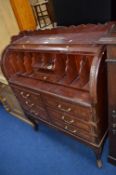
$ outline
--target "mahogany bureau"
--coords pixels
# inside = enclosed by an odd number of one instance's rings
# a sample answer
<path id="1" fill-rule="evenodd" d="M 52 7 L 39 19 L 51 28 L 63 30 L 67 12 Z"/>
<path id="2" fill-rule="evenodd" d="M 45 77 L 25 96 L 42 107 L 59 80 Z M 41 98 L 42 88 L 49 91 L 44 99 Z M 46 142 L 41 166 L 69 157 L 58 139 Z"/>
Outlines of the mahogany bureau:
<path id="1" fill-rule="evenodd" d="M 111 31 L 114 26 L 113 22 L 112 23 L 102 24 L 97 25 L 93 24 L 83 25 L 68 27 L 62 27 L 49 30 L 28 32 L 21 33 L 17 36 L 14 36 L 9 46 L 3 51 L 1 64 L 2 70 L 21 105 L 28 119 L 34 123 L 36 130 L 39 121 L 43 122 L 69 135 L 86 144 L 92 148 L 96 155 L 98 168 L 102 166 L 101 157 L 102 148 L 104 139 L 107 133 L 108 126 L 107 125 L 107 118 L 106 71 L 105 61 L 106 57 L 106 47 L 96 43 L 101 37 L 107 35 Z"/>

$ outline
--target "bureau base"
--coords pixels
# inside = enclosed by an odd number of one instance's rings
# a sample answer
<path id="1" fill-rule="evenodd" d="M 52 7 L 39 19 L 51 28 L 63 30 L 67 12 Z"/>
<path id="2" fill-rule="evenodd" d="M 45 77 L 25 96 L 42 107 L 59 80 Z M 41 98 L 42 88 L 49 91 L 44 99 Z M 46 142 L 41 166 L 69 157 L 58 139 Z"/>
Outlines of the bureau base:
<path id="1" fill-rule="evenodd" d="M 25 113 L 26 116 L 31 123 L 33 123 L 34 129 L 35 131 L 39 131 L 39 123 L 43 123 L 47 124 L 47 126 L 54 128 L 59 131 L 64 133 L 65 134 L 70 135 L 69 134 L 71 135 L 71 136 L 80 142 L 85 144 L 85 143 L 85 141 L 80 137 L 76 138 L 78 137 L 74 137 L 76 136 L 70 133 L 68 134 L 69 133 L 63 129 L 59 128 L 56 126 L 42 119 L 39 119 L 39 120 L 35 118 L 29 114 Z M 95 155 L 96 159 L 96 164 L 98 168 L 102 168 L 103 167 L 103 163 L 101 159 L 102 153 L 103 148 L 105 140 L 107 136 L 108 131 L 106 131 L 99 145 L 92 144 L 88 143 L 90 142 L 86 143 L 87 147 L 88 146 L 92 149 Z"/>

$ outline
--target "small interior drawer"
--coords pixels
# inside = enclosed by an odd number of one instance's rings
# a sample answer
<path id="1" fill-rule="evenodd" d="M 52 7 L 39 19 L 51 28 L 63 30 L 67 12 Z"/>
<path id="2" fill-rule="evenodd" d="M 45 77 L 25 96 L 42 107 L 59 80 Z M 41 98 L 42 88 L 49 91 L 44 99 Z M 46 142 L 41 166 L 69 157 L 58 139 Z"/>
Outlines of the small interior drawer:
<path id="1" fill-rule="evenodd" d="M 43 73 L 37 72 L 39 73 L 33 73 L 32 77 L 35 79 L 41 80 L 44 81 L 52 82 L 56 82 L 60 80 L 61 76 L 53 74 L 48 73 L 50 74 L 47 73 Z"/>

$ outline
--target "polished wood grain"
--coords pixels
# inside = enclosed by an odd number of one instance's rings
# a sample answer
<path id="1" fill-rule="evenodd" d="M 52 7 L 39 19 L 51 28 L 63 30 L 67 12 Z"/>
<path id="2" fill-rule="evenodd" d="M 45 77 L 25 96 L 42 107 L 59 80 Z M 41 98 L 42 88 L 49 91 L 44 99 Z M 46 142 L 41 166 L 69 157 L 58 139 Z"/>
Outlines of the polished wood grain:
<path id="1" fill-rule="evenodd" d="M 94 25 L 96 24 L 81 25 L 76 27 L 73 26 L 68 28 L 64 27 L 43 31 L 25 32 L 21 33 L 17 36 L 12 37 L 11 43 L 5 50 L 2 56 L 2 69 L 16 96 L 22 106 L 27 117 L 37 126 L 38 122 L 41 121 L 70 135 L 81 141 L 91 147 L 95 152 L 97 159 L 97 164 L 100 168 L 102 166 L 100 158 L 104 139 L 106 135 L 108 127 L 107 122 L 107 106 L 106 70 L 105 62 L 106 56 L 106 47 L 102 44 L 97 44 L 101 37 L 109 33 L 114 26 L 114 23 L 111 23 Z"/>

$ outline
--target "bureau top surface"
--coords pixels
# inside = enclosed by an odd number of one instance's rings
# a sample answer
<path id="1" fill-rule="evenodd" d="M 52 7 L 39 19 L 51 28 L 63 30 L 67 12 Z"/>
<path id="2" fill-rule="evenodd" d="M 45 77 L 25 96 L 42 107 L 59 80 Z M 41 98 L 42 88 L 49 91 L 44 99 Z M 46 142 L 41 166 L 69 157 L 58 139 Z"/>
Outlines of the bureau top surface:
<path id="1" fill-rule="evenodd" d="M 99 39 L 97 42 L 99 44 L 116 44 L 116 26 L 114 26 L 111 32 L 110 31 L 107 35 L 103 36 L 100 38 Z"/>
<path id="2" fill-rule="evenodd" d="M 96 41 L 100 40 L 101 37 L 105 37 L 109 31 L 113 28 L 114 24 L 114 23 L 109 22 L 111 23 L 102 24 L 94 25 L 96 24 L 80 25 L 76 27 L 75 26 L 69 27 L 62 27 L 49 30 L 40 31 L 27 32 L 23 35 L 17 39 L 12 42 L 12 48 L 23 49 L 38 48 L 38 49 L 43 46 L 44 49 L 47 50 L 47 46 L 48 47 L 54 50 L 56 49 L 56 51 L 58 46 L 60 51 L 63 46 L 65 50 L 68 50 L 68 47 L 75 47 L 75 45 L 78 45 L 78 47 L 90 47 L 94 49 L 100 46 L 96 45 Z"/>

